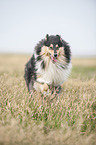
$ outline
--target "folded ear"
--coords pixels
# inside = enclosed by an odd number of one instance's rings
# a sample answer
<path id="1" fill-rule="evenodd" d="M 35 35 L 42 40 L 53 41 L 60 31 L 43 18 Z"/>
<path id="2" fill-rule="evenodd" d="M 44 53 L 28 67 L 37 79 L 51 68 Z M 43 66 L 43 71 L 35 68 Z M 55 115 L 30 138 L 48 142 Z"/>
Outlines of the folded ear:
<path id="1" fill-rule="evenodd" d="M 55 35 L 60 39 L 58 40 L 62 42 L 62 39 L 60 35 Z"/>
<path id="2" fill-rule="evenodd" d="M 48 41 L 49 37 L 49 36 L 50 35 L 46 34 L 45 40 Z"/>
<path id="3" fill-rule="evenodd" d="M 56 36 L 60 39 L 60 35 L 57 34 Z"/>

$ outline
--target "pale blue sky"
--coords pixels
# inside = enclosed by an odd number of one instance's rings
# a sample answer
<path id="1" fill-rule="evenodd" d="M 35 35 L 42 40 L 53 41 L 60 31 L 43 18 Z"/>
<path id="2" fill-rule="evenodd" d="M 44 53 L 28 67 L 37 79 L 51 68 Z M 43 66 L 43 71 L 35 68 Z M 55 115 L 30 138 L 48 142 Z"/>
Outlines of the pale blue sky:
<path id="1" fill-rule="evenodd" d="M 0 0 L 0 52 L 17 53 L 32 53 L 33 50 L 38 41 L 45 37 L 47 33 L 51 35 L 60 34 L 64 40 L 68 42 L 71 47 L 72 54 L 77 56 L 84 55 L 82 56 L 89 55 L 96 55 L 96 4 L 96 0 Z"/>

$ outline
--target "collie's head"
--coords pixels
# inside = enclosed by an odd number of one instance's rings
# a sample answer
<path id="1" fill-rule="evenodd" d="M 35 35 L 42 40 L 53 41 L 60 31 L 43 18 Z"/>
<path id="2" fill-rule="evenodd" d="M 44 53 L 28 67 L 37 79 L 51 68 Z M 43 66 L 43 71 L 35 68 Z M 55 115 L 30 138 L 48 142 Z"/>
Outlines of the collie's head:
<path id="1" fill-rule="evenodd" d="M 52 61 L 52 63 L 60 62 L 63 63 L 67 64 L 70 63 L 71 57 L 71 53 L 70 48 L 67 42 L 62 39 L 59 35 L 53 36 L 55 35 L 50 35 L 50 36 L 47 34 L 45 39 L 44 39 L 38 43 L 38 44 L 35 48 L 35 50 L 38 56 L 38 60 L 40 59 Z"/>

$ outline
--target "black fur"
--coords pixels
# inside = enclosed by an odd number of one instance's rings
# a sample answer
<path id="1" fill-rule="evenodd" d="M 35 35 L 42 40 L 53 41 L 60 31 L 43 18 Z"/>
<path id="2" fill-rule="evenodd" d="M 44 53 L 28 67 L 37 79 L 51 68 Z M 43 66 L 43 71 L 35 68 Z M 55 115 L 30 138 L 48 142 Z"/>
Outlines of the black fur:
<path id="1" fill-rule="evenodd" d="M 35 48 L 36 54 L 39 55 L 41 51 L 41 49 L 44 45 L 44 41 L 46 41 L 44 39 L 40 41 Z"/>
<path id="2" fill-rule="evenodd" d="M 65 55 L 65 56 L 67 60 L 67 63 L 69 63 L 71 59 L 71 55 L 70 46 L 69 47 L 68 43 L 63 40 L 62 41 L 64 47 Z"/>
<path id="3" fill-rule="evenodd" d="M 32 87 L 34 83 L 34 80 L 36 80 L 36 76 L 35 63 L 35 58 L 33 54 L 30 60 L 29 60 L 25 67 L 25 73 L 24 78 L 25 78 L 28 89 L 30 92 L 30 90 Z"/>
<path id="4" fill-rule="evenodd" d="M 45 64 L 44 59 L 41 64 L 42 69 L 45 69 Z"/>
<path id="5" fill-rule="evenodd" d="M 40 55 L 39 55 L 36 60 L 37 61 L 41 61 L 42 60 Z"/>

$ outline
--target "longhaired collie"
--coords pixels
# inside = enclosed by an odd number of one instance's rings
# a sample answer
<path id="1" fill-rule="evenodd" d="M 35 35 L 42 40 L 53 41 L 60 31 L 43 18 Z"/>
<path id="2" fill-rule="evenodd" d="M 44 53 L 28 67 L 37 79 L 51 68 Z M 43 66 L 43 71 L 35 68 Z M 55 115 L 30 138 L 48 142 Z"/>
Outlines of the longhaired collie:
<path id="1" fill-rule="evenodd" d="M 46 39 L 42 39 L 36 46 L 33 54 L 29 61 L 27 63 L 25 67 L 25 73 L 24 77 L 29 91 L 35 90 L 41 92 L 41 93 L 45 92 L 49 90 L 57 90 L 57 93 L 60 92 L 61 86 L 68 77 L 71 71 L 72 66 L 71 61 L 71 54 L 70 47 L 67 42 L 62 39 L 61 36 L 57 35 L 56 36 L 52 35 L 49 36 L 48 33 L 45 38 Z"/>

